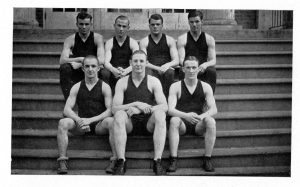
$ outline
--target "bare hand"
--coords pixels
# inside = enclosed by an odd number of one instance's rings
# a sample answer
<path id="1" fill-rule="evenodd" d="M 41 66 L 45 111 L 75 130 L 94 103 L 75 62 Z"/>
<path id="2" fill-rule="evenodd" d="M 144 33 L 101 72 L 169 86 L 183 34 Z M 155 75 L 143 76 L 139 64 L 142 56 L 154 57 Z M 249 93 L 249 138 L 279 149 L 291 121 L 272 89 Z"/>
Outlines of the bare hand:
<path id="1" fill-rule="evenodd" d="M 192 113 L 188 113 L 186 119 L 186 120 L 192 124 L 196 125 L 196 124 L 201 121 L 198 119 L 198 115 L 196 113 L 190 112 Z"/>
<path id="2" fill-rule="evenodd" d="M 207 65 L 206 67 L 205 63 L 201 64 L 198 68 L 200 73 L 204 73 L 206 71 Z"/>
<path id="3" fill-rule="evenodd" d="M 114 68 L 112 72 L 115 78 L 121 77 L 120 76 L 122 72 L 116 68 Z"/>
<path id="4" fill-rule="evenodd" d="M 82 67 L 82 64 L 77 62 L 70 62 L 71 65 L 73 69 L 78 69 Z"/>
<path id="5" fill-rule="evenodd" d="M 129 117 L 130 115 L 130 117 L 135 114 L 140 114 L 141 112 L 142 111 L 135 107 L 131 107 L 126 111 L 128 115 Z"/>
<path id="6" fill-rule="evenodd" d="M 170 68 L 170 67 L 169 63 L 167 63 L 165 64 L 160 67 L 160 71 L 164 73 Z"/>

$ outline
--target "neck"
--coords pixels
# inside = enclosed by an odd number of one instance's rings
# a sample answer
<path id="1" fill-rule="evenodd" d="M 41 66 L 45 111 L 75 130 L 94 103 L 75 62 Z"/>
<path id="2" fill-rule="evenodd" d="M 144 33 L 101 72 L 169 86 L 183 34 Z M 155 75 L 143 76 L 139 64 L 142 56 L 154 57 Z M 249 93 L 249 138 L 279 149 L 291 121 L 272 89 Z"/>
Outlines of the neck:
<path id="1" fill-rule="evenodd" d="M 145 76 L 145 72 L 141 73 L 136 73 L 132 72 L 132 77 L 134 80 L 138 80 L 141 81 Z"/>
<path id="2" fill-rule="evenodd" d="M 162 37 L 162 33 L 156 34 L 158 35 L 154 34 L 151 33 L 151 35 L 152 39 L 157 40 L 158 40 Z"/>
<path id="3" fill-rule="evenodd" d="M 200 30 L 196 30 L 198 31 L 190 31 L 191 35 L 194 37 L 198 38 L 200 35 L 202 31 Z"/>
<path id="4" fill-rule="evenodd" d="M 86 84 L 90 84 L 91 85 L 96 83 L 99 79 L 98 77 L 94 77 L 88 78 L 90 77 L 85 77 L 85 80 Z"/>
<path id="5" fill-rule="evenodd" d="M 90 34 L 90 31 L 86 34 L 79 33 L 79 36 L 83 39 L 87 39 Z"/>
<path id="6" fill-rule="evenodd" d="M 185 78 L 184 81 L 186 84 L 187 85 L 192 86 L 196 84 L 197 84 L 198 80 L 197 78 L 191 79 Z"/>
<path id="7" fill-rule="evenodd" d="M 116 35 L 116 40 L 119 42 L 124 42 L 127 36 L 128 35 L 124 35 L 122 36 Z"/>

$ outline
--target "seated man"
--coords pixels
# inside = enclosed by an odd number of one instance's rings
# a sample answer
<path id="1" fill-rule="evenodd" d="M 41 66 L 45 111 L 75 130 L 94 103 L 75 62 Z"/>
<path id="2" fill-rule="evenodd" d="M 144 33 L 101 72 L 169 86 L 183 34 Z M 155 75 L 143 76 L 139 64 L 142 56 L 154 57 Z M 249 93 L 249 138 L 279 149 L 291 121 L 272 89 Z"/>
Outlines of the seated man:
<path id="1" fill-rule="evenodd" d="M 113 175 L 124 175 L 126 168 L 125 149 L 127 138 L 127 134 L 138 129 L 144 132 L 149 132 L 153 133 L 154 151 L 154 163 L 153 170 L 156 175 L 163 175 L 166 173 L 161 164 L 161 159 L 164 148 L 166 136 L 166 119 L 167 104 L 166 99 L 163 93 L 161 85 L 158 79 L 145 73 L 145 69 L 147 64 L 147 56 L 144 51 L 140 50 L 134 52 L 130 61 L 130 64 L 132 68 L 132 74 L 125 77 L 119 80 L 116 85 L 115 94 L 113 100 L 113 105 L 112 110 L 114 114 L 114 138 L 116 151 L 118 159 Z"/>
<path id="2" fill-rule="evenodd" d="M 213 37 L 202 30 L 203 19 L 203 15 L 201 11 L 197 10 L 189 11 L 188 18 L 188 22 L 191 30 L 178 37 L 177 44 L 180 65 L 182 65 L 184 59 L 188 56 L 195 56 L 199 61 L 199 69 L 198 79 L 199 79 L 209 84 L 212 88 L 213 92 L 215 92 L 216 82 L 217 77 L 215 65 L 216 65 L 216 60 L 215 41 Z M 180 70 L 180 76 L 179 74 L 180 79 L 183 79 L 183 74 Z"/>
<path id="3" fill-rule="evenodd" d="M 149 62 L 147 66 L 147 72 L 152 75 L 160 79 L 163 89 L 165 95 L 167 97 L 170 85 L 174 82 L 174 78 L 175 72 L 174 67 L 179 66 L 178 54 L 175 40 L 171 37 L 163 33 L 162 34 L 163 23 L 163 19 L 161 15 L 157 14 L 150 15 L 149 21 L 150 35 L 144 38 L 140 42 L 140 49 L 147 53 Z"/>
<path id="4" fill-rule="evenodd" d="M 215 170 L 210 160 L 214 145 L 216 136 L 216 122 L 212 116 L 216 114 L 217 110 L 211 86 L 208 84 L 197 79 L 199 61 L 196 57 L 190 56 L 186 58 L 183 64 L 183 71 L 185 75 L 185 79 L 172 84 L 170 88 L 168 102 L 169 109 L 168 112 L 171 116 L 170 125 L 168 134 L 169 138 L 170 160 L 170 165 L 168 169 L 169 172 L 175 172 L 177 168 L 177 153 L 179 141 L 179 135 L 188 134 L 204 135 L 205 139 L 205 147 L 204 164 L 203 166 L 205 170 L 210 172 Z M 206 103 L 208 109 L 204 113 L 203 108 Z"/>
<path id="5" fill-rule="evenodd" d="M 85 12 L 80 12 L 76 18 L 76 25 L 78 28 L 78 32 L 66 38 L 64 42 L 63 50 L 61 54 L 60 61 L 60 83 L 61 87 L 65 100 L 68 98 L 70 90 L 74 84 L 80 81 L 85 77 L 81 69 L 83 60 L 87 55 L 97 56 L 102 67 L 104 63 L 104 49 L 103 38 L 101 34 L 95 33 L 91 31 L 92 21 L 92 16 Z M 101 75 L 106 69 L 101 69 Z"/>
<path id="6" fill-rule="evenodd" d="M 122 15 L 117 17 L 114 24 L 115 32 L 115 36 L 107 41 L 106 40 L 105 47 L 105 66 L 108 70 L 103 78 L 104 81 L 109 82 L 111 88 L 113 92 L 116 84 L 119 78 L 121 78 L 125 76 L 131 72 L 131 67 L 129 63 L 130 57 L 131 59 L 132 52 L 139 49 L 138 43 L 127 35 L 129 28 L 129 21 L 128 17 Z"/>
<path id="7" fill-rule="evenodd" d="M 97 73 L 100 70 L 98 58 L 94 56 L 86 56 L 83 61 L 83 65 L 82 69 L 85 76 L 84 80 L 75 84 L 71 90 L 64 109 L 64 114 L 67 118 L 60 119 L 58 127 L 57 138 L 59 154 L 58 163 L 59 165 L 58 170 L 58 174 L 67 174 L 67 162 L 68 158 L 66 154 L 68 143 L 68 134 L 69 130 L 73 134 L 83 135 L 84 134 L 97 134 L 101 135 L 109 133 L 109 139 L 113 154 L 116 155 L 114 149 L 112 125 L 113 125 L 113 118 L 111 117 L 111 104 L 112 98 L 110 86 L 97 77 Z M 73 111 L 76 103 L 78 107 L 78 115 Z"/>

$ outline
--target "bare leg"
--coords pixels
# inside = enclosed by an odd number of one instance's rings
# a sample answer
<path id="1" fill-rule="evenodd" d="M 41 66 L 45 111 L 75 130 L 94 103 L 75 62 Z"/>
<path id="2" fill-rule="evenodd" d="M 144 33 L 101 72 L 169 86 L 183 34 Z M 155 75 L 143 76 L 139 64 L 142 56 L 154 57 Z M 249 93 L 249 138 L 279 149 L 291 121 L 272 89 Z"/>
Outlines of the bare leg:
<path id="1" fill-rule="evenodd" d="M 156 110 L 152 115 L 149 120 L 147 125 L 147 129 L 151 132 L 153 132 L 153 127 L 154 129 L 153 137 L 154 147 L 154 160 L 161 159 L 165 144 L 166 136 L 166 119 L 165 121 L 166 116 L 165 112 L 158 110 Z"/>
<path id="2" fill-rule="evenodd" d="M 75 123 L 72 119 L 68 118 L 64 118 L 59 121 L 57 136 L 58 149 L 59 153 L 59 158 L 64 158 L 68 157 L 66 155 L 68 144 L 68 131 L 75 128 Z"/>
<path id="3" fill-rule="evenodd" d="M 182 134 L 184 134 L 185 130 L 184 125 L 183 127 L 182 122 L 180 118 L 178 117 L 172 117 L 170 121 L 169 134 L 168 132 L 169 142 L 170 156 L 173 157 L 177 157 L 178 151 L 178 147 L 181 133 Z"/>
<path id="4" fill-rule="evenodd" d="M 203 128 L 205 131 L 205 156 L 211 157 L 214 146 L 216 137 L 216 124 L 215 120 L 211 117 L 206 117 L 203 121 L 203 123 L 201 124 L 197 124 L 196 129 L 197 130 L 195 130 L 197 134 L 202 134 L 203 132 Z"/>

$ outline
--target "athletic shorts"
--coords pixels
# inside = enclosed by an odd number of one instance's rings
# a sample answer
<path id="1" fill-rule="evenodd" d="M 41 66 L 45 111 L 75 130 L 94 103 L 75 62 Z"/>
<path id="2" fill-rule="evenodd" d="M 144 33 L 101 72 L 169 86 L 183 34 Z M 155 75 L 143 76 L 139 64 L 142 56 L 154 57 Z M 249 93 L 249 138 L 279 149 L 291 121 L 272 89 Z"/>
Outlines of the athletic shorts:
<path id="1" fill-rule="evenodd" d="M 185 135 L 196 135 L 195 130 L 196 125 L 191 124 L 191 123 L 186 120 L 182 118 L 181 119 L 182 121 L 185 125 L 186 126 L 186 130 Z"/>
<path id="2" fill-rule="evenodd" d="M 151 116 L 151 114 L 138 114 L 131 116 L 131 120 L 133 128 L 130 134 L 131 135 L 150 135 L 153 133 L 150 133 L 147 129 L 147 123 L 149 119 Z"/>

